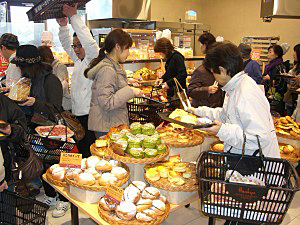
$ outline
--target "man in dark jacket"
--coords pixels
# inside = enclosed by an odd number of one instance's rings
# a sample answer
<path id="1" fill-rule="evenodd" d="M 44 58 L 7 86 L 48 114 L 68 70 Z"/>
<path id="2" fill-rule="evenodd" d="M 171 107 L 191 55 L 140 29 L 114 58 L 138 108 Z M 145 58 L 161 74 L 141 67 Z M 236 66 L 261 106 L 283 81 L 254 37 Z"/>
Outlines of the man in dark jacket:
<path id="1" fill-rule="evenodd" d="M 8 147 L 9 142 L 15 143 L 19 143 L 23 139 L 26 126 L 26 119 L 25 115 L 19 107 L 14 102 L 4 95 L 0 93 L 0 120 L 1 120 L 9 124 L 4 128 L 0 128 L 0 150 L 1 148 L 0 154 L 3 155 L 5 171 L 5 178 L 4 175 L 3 167 L 3 162 L 0 162 L 0 189 L 6 186 L 6 181 L 10 182 L 11 176 L 11 160 L 9 152 Z"/>

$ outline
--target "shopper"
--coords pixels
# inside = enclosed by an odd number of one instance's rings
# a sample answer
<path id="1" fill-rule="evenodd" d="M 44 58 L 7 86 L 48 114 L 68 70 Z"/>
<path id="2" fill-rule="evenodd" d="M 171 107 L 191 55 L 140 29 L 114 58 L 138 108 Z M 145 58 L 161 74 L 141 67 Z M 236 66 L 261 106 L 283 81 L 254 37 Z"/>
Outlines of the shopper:
<path id="1" fill-rule="evenodd" d="M 129 87 L 126 73 L 119 63 L 125 62 L 129 54 L 129 49 L 132 45 L 132 40 L 129 34 L 120 29 L 115 29 L 106 36 L 104 45 L 101 49 L 97 58 L 92 61 L 90 67 L 85 72 L 86 77 L 93 80 L 91 106 L 89 114 L 89 129 L 95 131 L 97 138 L 104 135 L 113 127 L 123 124 L 129 124 L 127 102 L 134 97 L 141 97 L 143 94 L 139 88 Z"/>
<path id="2" fill-rule="evenodd" d="M 223 108 L 217 108 L 213 109 L 205 106 L 189 109 L 200 117 L 205 117 L 214 120 L 214 126 L 207 129 L 209 132 L 218 136 L 220 140 L 224 142 L 224 148 L 227 152 L 230 148 L 232 153 L 242 154 L 243 134 L 245 133 L 247 139 L 245 147 L 247 155 L 252 155 L 258 149 L 258 145 L 256 135 L 258 135 L 262 148 L 263 154 L 268 157 L 280 158 L 278 143 L 270 111 L 269 103 L 263 93 L 253 79 L 248 76 L 243 70 L 243 62 L 241 56 L 237 47 L 230 43 L 218 43 L 215 47 L 208 51 L 205 62 L 205 66 L 212 71 L 215 78 L 223 88 L 226 93 Z"/>
<path id="3" fill-rule="evenodd" d="M 165 38 L 161 38 L 157 40 L 157 41 L 154 48 L 154 51 L 161 54 L 164 59 L 166 59 L 166 63 L 165 67 L 166 73 L 162 76 L 162 80 L 161 81 L 163 84 L 165 89 L 167 89 L 167 95 L 168 99 L 174 98 L 177 92 L 176 89 L 174 78 L 178 78 L 177 79 L 183 88 L 186 89 L 186 83 L 187 73 L 184 60 L 184 56 L 182 54 L 175 50 L 169 39 Z"/>
<path id="4" fill-rule="evenodd" d="M 252 60 L 250 56 L 251 54 L 252 49 L 249 45 L 241 43 L 238 47 L 239 50 L 242 56 L 244 72 L 248 74 L 258 85 L 262 85 L 263 83 L 262 72 L 260 66 L 256 61 Z"/>
<path id="5" fill-rule="evenodd" d="M 192 107 L 206 106 L 214 108 L 217 107 L 221 107 L 223 104 L 223 99 L 224 99 L 222 90 L 220 89 L 218 85 L 214 85 L 215 79 L 212 73 L 202 64 L 195 70 L 192 76 L 187 92 L 188 96 L 192 98 Z M 210 33 L 206 32 L 199 37 L 200 49 L 204 55 L 216 41 L 215 37 Z"/>
<path id="6" fill-rule="evenodd" d="M 63 90 L 63 95 L 62 106 L 64 110 L 71 110 L 71 96 L 69 90 L 69 82 L 68 84 L 69 76 L 68 71 L 66 65 L 62 64 L 58 59 L 55 59 L 51 50 L 50 47 L 46 46 L 41 46 L 37 48 L 42 58 L 42 61 L 48 63 L 52 66 L 53 71 L 51 72 L 58 77 L 62 84 Z"/>
<path id="7" fill-rule="evenodd" d="M 71 90 L 72 112 L 82 124 L 85 129 L 85 136 L 77 145 L 79 151 L 84 158 L 90 156 L 90 146 L 95 140 L 94 132 L 88 130 L 88 116 L 90 108 L 90 105 L 92 90 L 91 91 L 92 81 L 88 79 L 84 76 L 84 72 L 92 60 L 98 56 L 99 48 L 96 42 L 93 38 L 88 28 L 77 14 L 77 4 L 75 4 L 75 8 L 67 5 L 63 5 L 63 13 L 68 17 L 68 18 L 58 19 L 57 21 L 60 25 L 59 32 L 59 39 L 64 49 L 74 62 L 74 70 L 71 79 Z M 69 18 L 73 29 L 75 32 L 73 35 L 73 44 L 69 33 L 70 31 L 67 25 L 68 23 L 68 19 Z"/>
<path id="8" fill-rule="evenodd" d="M 7 62 L 11 62 L 11 61 L 15 56 L 16 50 L 19 46 L 19 43 L 18 38 L 16 35 L 9 33 L 5 33 L 1 36 L 0 41 L 0 49 L 3 56 L 7 61 Z M 5 73 L 6 75 L 6 89 L 2 89 L 2 91 L 7 91 L 10 86 L 14 83 L 19 80 L 21 76 L 20 71 L 16 66 L 17 65 L 9 63 L 8 67 Z"/>

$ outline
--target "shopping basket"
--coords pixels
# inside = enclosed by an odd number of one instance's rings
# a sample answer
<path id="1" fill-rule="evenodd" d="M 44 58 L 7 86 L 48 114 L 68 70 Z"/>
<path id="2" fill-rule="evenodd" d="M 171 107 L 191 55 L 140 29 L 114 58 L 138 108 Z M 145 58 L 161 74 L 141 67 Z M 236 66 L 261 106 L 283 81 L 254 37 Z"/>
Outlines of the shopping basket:
<path id="1" fill-rule="evenodd" d="M 46 217 L 46 213 L 49 208 L 48 205 L 38 201 L 26 198 L 21 197 L 12 192 L 6 191 L 6 190 L 0 193 L 0 224 L 11 225 L 41 225 L 45 224 Z"/>
<path id="2" fill-rule="evenodd" d="M 150 99 L 151 98 L 144 98 L 140 97 L 142 98 L 133 98 L 132 101 L 131 101 L 127 103 L 129 119 L 130 123 L 134 122 L 149 123 L 154 123 L 155 126 L 158 126 L 162 121 L 162 120 L 158 114 L 160 112 L 169 111 L 173 111 L 180 106 L 180 100 L 178 99 L 172 101 L 166 102 L 162 102 Z"/>
<path id="3" fill-rule="evenodd" d="M 220 218 L 240 222 L 262 224 L 260 223 L 275 224 L 280 224 L 283 220 L 286 213 L 294 197 L 295 192 L 299 190 L 298 181 L 298 177 L 295 170 L 289 162 L 281 159 L 269 158 L 264 157 L 260 148 L 260 156 L 248 156 L 238 154 L 209 152 L 202 152 L 197 163 L 197 176 L 199 184 L 199 194 L 201 201 L 201 211 L 207 216 L 213 218 Z M 250 175 L 264 181 L 266 185 L 262 186 L 247 184 L 230 182 L 225 178 L 227 170 L 234 170 L 240 172 L 243 176 Z M 240 165 L 237 165 L 241 162 L 244 162 Z"/>

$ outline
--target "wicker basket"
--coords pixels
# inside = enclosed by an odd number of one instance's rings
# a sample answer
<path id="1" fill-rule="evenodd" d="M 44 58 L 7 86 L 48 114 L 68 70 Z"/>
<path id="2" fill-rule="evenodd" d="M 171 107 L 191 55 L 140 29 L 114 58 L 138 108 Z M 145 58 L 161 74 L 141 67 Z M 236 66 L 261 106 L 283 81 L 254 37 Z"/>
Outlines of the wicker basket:
<path id="1" fill-rule="evenodd" d="M 56 180 L 53 178 L 51 172 L 50 174 L 49 168 L 46 172 L 46 176 L 47 180 L 48 181 L 53 184 L 57 186 L 64 187 L 69 185 L 65 182 L 60 181 Z"/>
<path id="2" fill-rule="evenodd" d="M 218 141 L 217 142 L 213 142 L 210 146 L 209 150 L 216 152 L 224 152 L 224 150 L 222 151 L 218 151 L 213 149 L 213 146 L 217 144 L 224 144 L 224 142 Z"/>
<path id="3" fill-rule="evenodd" d="M 300 149 L 296 148 L 295 147 L 295 151 L 298 156 L 299 157 L 292 157 L 287 154 L 280 154 L 282 159 L 289 160 L 287 161 L 294 162 L 299 162 L 300 160 Z M 280 143 L 279 142 L 279 146 L 286 145 L 288 144 Z"/>
<path id="4" fill-rule="evenodd" d="M 185 148 L 192 147 L 200 145 L 204 142 L 204 138 L 202 134 L 200 132 L 196 131 L 193 132 L 193 133 L 195 137 L 193 139 L 186 143 L 174 142 L 174 140 L 169 140 L 166 138 L 162 138 L 163 142 L 170 147 L 179 148 Z"/>
<path id="5" fill-rule="evenodd" d="M 199 188 L 196 177 L 196 165 L 192 163 L 189 163 L 188 167 L 191 168 L 192 172 L 192 177 L 189 179 L 183 179 L 185 180 L 185 184 L 180 186 L 171 185 L 167 178 L 160 178 L 160 180 L 156 181 L 152 181 L 147 178 L 146 173 L 144 174 L 144 178 L 146 182 L 147 182 L 152 186 L 161 189 L 166 190 L 172 192 L 191 192 L 198 191 L 199 189 Z M 145 166 L 145 170 L 146 168 L 148 166 Z"/>
<path id="6" fill-rule="evenodd" d="M 300 136 L 295 136 L 289 135 L 281 134 L 277 132 L 276 135 L 279 137 L 290 139 L 295 140 L 300 140 Z"/>
<path id="7" fill-rule="evenodd" d="M 155 157 L 151 158 L 147 158 L 141 159 L 131 158 L 128 156 L 121 156 L 115 153 L 111 147 L 108 148 L 108 155 L 115 160 L 119 161 L 120 162 L 131 164 L 148 164 L 164 160 L 164 158 L 168 156 L 170 150 L 168 146 L 167 147 L 166 152 Z"/>
<path id="8" fill-rule="evenodd" d="M 80 189 L 91 191 L 99 192 L 101 191 L 105 191 L 106 189 L 106 187 L 105 186 L 93 185 L 91 186 L 78 184 L 78 183 L 66 177 L 65 179 L 66 179 L 67 184 L 71 185 L 72 186 L 76 187 Z M 126 169 L 128 173 L 124 179 L 120 180 L 117 181 L 116 185 L 120 187 L 126 183 L 129 180 L 130 176 L 130 171 L 128 166 L 122 163 L 122 167 Z"/>
<path id="9" fill-rule="evenodd" d="M 169 216 L 170 212 L 170 206 L 169 202 L 166 202 L 166 209 L 165 214 L 156 217 L 156 220 L 149 222 L 140 222 L 135 219 L 130 221 L 126 221 L 119 219 L 108 211 L 103 210 L 100 205 L 99 203 L 98 206 L 98 212 L 101 218 L 105 221 L 111 225 L 156 225 L 160 224 Z"/>
<path id="10" fill-rule="evenodd" d="M 95 144 L 95 143 L 90 146 L 90 151 L 92 155 L 97 156 L 106 160 L 109 160 L 110 158 L 108 154 L 108 148 L 106 147 L 100 148 L 103 149 L 103 153 L 105 154 L 103 154 L 97 150 L 97 148 Z"/>

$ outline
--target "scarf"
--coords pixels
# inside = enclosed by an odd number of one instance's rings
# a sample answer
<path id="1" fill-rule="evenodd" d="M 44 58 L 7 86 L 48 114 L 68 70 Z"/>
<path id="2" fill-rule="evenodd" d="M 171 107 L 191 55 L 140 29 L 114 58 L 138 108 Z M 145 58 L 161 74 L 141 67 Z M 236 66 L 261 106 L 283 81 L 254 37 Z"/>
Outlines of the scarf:
<path id="1" fill-rule="evenodd" d="M 283 63 L 283 59 L 281 58 L 277 58 L 273 60 L 267 65 L 266 65 L 264 73 L 264 77 L 266 75 L 270 75 L 270 72 L 278 65 L 282 63 Z"/>

